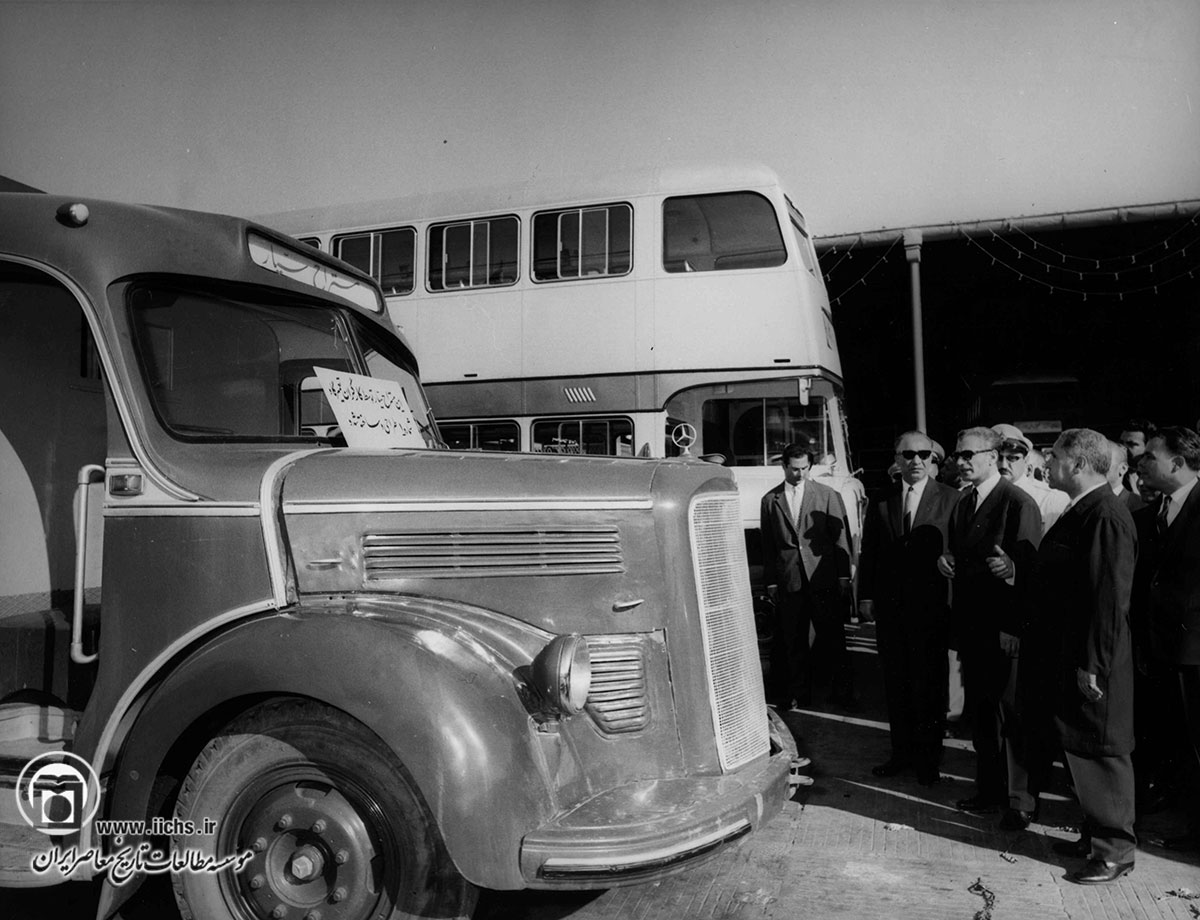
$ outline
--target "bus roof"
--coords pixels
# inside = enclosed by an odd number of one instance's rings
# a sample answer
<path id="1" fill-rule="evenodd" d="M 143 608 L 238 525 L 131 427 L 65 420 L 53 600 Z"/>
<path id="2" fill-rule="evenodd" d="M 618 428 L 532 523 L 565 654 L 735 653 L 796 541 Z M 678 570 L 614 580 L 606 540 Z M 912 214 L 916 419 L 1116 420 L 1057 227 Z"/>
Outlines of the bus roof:
<path id="1" fill-rule="evenodd" d="M 255 236 L 286 253 L 294 253 L 320 268 L 325 276 L 338 278 L 360 292 L 359 302 L 374 297 L 380 309 L 359 308 L 363 313 L 389 325 L 375 281 L 347 263 L 312 249 L 272 229 L 241 218 L 181 209 L 42 194 L 0 193 L 0 255 L 19 257 L 69 272 L 77 281 L 101 290 L 118 278 L 145 273 L 173 274 L 279 287 L 303 294 L 330 297 L 347 306 L 357 305 L 351 298 L 263 267 L 251 258 L 251 239 Z"/>
<path id="2" fill-rule="evenodd" d="M 380 226 L 408 221 L 462 217 L 535 208 L 634 198 L 645 195 L 771 187 L 780 184 L 777 174 L 765 165 L 750 160 L 715 163 L 671 163 L 659 167 L 617 171 L 596 176 L 524 181 L 505 185 L 491 185 L 329 206 L 316 206 L 257 216 L 257 220 L 288 233 L 299 234 Z"/>

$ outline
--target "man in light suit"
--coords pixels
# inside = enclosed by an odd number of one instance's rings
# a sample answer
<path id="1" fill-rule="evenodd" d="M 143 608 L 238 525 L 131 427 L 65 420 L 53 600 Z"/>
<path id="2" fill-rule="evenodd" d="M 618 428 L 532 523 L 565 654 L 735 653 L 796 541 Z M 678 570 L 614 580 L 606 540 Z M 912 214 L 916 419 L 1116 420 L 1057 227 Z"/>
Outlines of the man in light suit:
<path id="1" fill-rule="evenodd" d="M 1145 575 L 1148 583 L 1148 611 L 1153 655 L 1175 668 L 1185 719 L 1184 731 L 1192 754 L 1200 764 L 1200 489 L 1197 485 L 1200 468 L 1200 435 L 1184 426 L 1159 429 L 1149 440 L 1138 469 L 1147 485 L 1162 495 L 1156 522 L 1157 540 L 1146 546 L 1139 562 L 1139 576 Z M 1200 803 L 1193 792 L 1189 832 L 1163 842 L 1170 849 L 1200 851 Z"/>
<path id="2" fill-rule="evenodd" d="M 788 444 L 780 458 L 785 481 L 762 496 L 760 511 L 764 578 L 776 607 L 777 633 L 787 678 L 782 691 L 792 704 L 811 704 L 813 680 L 809 632 L 811 622 L 817 644 L 822 645 L 833 675 L 832 701 L 844 704 L 852 703 L 852 681 L 843 625 L 843 610 L 850 597 L 850 549 L 847 517 L 843 501 L 836 490 L 808 479 L 814 456 L 804 445 Z"/>
<path id="3" fill-rule="evenodd" d="M 1049 470 L 1052 484 L 1070 495 L 1071 505 L 1040 542 L 1033 575 L 1033 607 L 1023 635 L 1019 694 L 1026 722 L 1051 719 L 1071 773 L 1083 818 L 1081 839 L 1056 845 L 1055 850 L 1087 859 L 1085 867 L 1067 876 L 1081 885 L 1111 882 L 1133 869 L 1136 840 L 1134 833 L 1135 786 L 1131 754 L 1134 744 L 1134 664 L 1129 612 L 1138 542 L 1132 516 L 1112 491 L 1106 477 L 1111 459 L 1106 437 L 1090 429 L 1069 429 L 1054 444 Z"/>
<path id="4" fill-rule="evenodd" d="M 1015 693 L 1016 664 L 1024 615 L 1029 602 L 1027 585 L 1041 532 L 1041 515 L 1034 499 L 1001 476 L 996 465 L 1002 438 L 991 428 L 978 427 L 960 431 L 954 455 L 963 481 L 969 483 L 950 520 L 949 551 L 937 560 L 938 570 L 953 581 L 951 628 L 958 643 L 968 707 L 973 715 L 973 738 L 977 770 L 975 795 L 956 803 L 961 810 L 984 815 L 1005 807 L 1000 827 L 1012 830 L 1025 829 L 1034 817 L 1037 790 L 1031 792 L 1021 746 L 1023 740 L 1017 716 Z"/>
<path id="5" fill-rule="evenodd" d="M 883 667 L 891 745 L 891 758 L 871 770 L 875 776 L 888 777 L 913 767 L 922 786 L 937 783 L 941 750 L 944 689 L 947 680 L 948 600 L 947 581 L 937 572 L 936 561 L 946 550 L 950 516 L 962 493 L 934 480 L 933 442 L 921 431 L 908 431 L 895 443 L 895 455 L 902 481 L 890 485 L 870 501 L 865 518 L 858 572 L 859 612 L 863 621 L 875 620 L 878 651 Z"/>

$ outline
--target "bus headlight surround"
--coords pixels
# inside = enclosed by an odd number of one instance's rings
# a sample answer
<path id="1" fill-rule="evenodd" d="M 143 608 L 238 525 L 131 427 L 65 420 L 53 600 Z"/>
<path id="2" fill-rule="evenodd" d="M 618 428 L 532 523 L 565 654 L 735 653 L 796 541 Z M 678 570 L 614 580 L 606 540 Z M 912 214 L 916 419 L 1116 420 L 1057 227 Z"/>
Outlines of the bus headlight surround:
<path id="1" fill-rule="evenodd" d="M 549 642 L 536 656 L 531 667 L 531 675 L 534 686 L 552 706 L 565 715 L 573 715 L 583 710 L 590 689 L 591 673 L 590 652 L 585 638 L 577 634 L 559 635 Z"/>

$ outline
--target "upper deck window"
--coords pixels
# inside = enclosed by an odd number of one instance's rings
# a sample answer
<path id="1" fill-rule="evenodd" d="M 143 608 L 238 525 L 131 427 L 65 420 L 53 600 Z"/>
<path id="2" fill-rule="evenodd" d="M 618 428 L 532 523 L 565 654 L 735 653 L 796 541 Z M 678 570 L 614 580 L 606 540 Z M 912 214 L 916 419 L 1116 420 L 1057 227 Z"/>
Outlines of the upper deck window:
<path id="1" fill-rule="evenodd" d="M 663 215 L 663 250 L 664 268 L 669 272 L 706 271 L 771 267 L 783 264 L 786 260 L 786 251 L 774 207 L 767 198 L 752 192 L 734 192 L 708 195 L 671 197 L 665 200 Z"/>
<path id="2" fill-rule="evenodd" d="M 533 217 L 533 278 L 538 281 L 572 280 L 584 277 L 627 274 L 631 266 L 632 208 L 625 203 L 605 206 L 585 207 L 538 213 Z"/>
<path id="3" fill-rule="evenodd" d="M 429 228 L 428 287 L 432 291 L 514 284 L 518 276 L 518 219 L 512 216 L 437 224 Z"/>
<path id="4" fill-rule="evenodd" d="M 386 295 L 401 295 L 410 293 L 414 288 L 416 232 L 410 227 L 350 234 L 333 238 L 333 254 L 376 279 Z"/>

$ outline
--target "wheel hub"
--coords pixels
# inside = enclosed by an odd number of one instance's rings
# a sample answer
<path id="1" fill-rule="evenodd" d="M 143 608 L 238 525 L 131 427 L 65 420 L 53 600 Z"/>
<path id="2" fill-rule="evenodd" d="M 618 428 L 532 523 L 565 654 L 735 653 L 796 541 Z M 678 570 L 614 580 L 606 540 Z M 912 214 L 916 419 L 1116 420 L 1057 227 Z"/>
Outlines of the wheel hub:
<path id="1" fill-rule="evenodd" d="M 376 869 L 377 852 L 365 820 L 351 801 L 331 785 L 311 782 L 290 782 L 267 791 L 249 810 L 238 834 L 239 848 L 253 850 L 253 858 L 237 877 L 240 893 L 257 916 L 277 918 L 294 917 L 299 920 L 345 920 L 368 916 L 379 897 Z"/>

